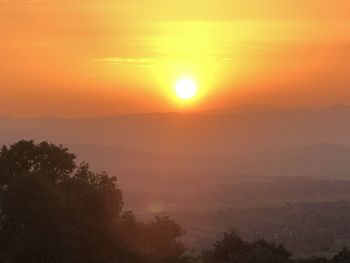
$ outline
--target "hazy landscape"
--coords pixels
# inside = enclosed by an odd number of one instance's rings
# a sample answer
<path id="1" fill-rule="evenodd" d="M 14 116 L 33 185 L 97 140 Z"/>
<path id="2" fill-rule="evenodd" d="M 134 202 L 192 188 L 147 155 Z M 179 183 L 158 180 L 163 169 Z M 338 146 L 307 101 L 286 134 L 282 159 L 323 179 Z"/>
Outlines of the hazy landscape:
<path id="1" fill-rule="evenodd" d="M 264 0 L 0 0 L 0 263 L 350 263 L 350 0 L 309 0 L 305 1 Z"/>
<path id="2" fill-rule="evenodd" d="M 95 171 L 103 170 L 118 178 L 118 183 L 123 190 L 126 207 L 145 219 L 157 214 L 170 215 L 185 228 L 184 242 L 195 249 L 207 246 L 222 232 L 234 229 L 251 240 L 260 237 L 285 244 L 292 251 L 300 254 L 329 253 L 350 243 L 350 230 L 347 225 L 350 215 L 349 210 L 350 190 L 350 122 L 350 106 L 337 105 L 325 109 L 317 110 L 298 110 L 261 106 L 249 106 L 217 111 L 190 113 L 157 113 L 126 115 L 96 118 L 65 119 L 61 118 L 25 118 L 19 119 L 2 117 L 0 121 L 1 144 L 8 144 L 19 139 L 45 140 L 62 144 L 78 156 L 78 160 L 89 162 Z M 324 239 L 324 244 L 316 241 Z"/>

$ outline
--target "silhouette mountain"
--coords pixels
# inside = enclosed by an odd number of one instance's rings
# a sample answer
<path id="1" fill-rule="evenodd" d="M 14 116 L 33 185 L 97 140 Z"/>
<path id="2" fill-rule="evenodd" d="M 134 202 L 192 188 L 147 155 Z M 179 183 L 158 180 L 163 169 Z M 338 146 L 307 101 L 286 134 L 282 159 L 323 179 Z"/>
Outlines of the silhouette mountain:
<path id="1" fill-rule="evenodd" d="M 158 113 L 112 116 L 112 117 L 70 119 L 52 118 L 8 119 L 0 119 L 0 137 L 3 144 L 22 138 L 26 139 L 47 140 L 65 144 L 86 144 L 122 147 L 154 152 L 178 154 L 209 154 L 213 155 L 222 154 L 226 155 L 233 154 L 238 151 L 269 151 L 273 149 L 296 145 L 304 146 L 326 142 L 336 143 L 342 145 L 350 145 L 350 124 L 347 120 L 350 116 L 350 111 L 345 110 L 349 106 L 335 106 L 326 110 L 316 111 L 305 111 L 295 110 L 252 113 L 231 113 L 213 114 L 204 112 L 183 114 L 179 113 Z"/>
<path id="2" fill-rule="evenodd" d="M 45 140 L 66 145 L 72 148 L 82 160 L 86 160 L 101 168 L 120 175 L 121 180 L 130 184 L 129 178 L 139 178 L 142 173 L 143 182 L 147 178 L 161 182 L 167 178 L 171 181 L 178 180 L 179 186 L 184 179 L 195 180 L 205 174 L 215 174 L 214 179 L 218 180 L 240 173 L 274 175 L 292 175 L 341 177 L 348 176 L 346 170 L 350 169 L 348 147 L 342 145 L 350 145 L 350 123 L 346 120 L 350 119 L 350 106 L 336 105 L 320 111 L 280 110 L 274 107 L 247 106 L 244 112 L 239 113 L 223 112 L 219 114 L 208 112 L 182 114 L 178 113 L 156 113 L 124 115 L 107 117 L 70 119 L 58 118 L 30 118 L 26 119 L 0 118 L 0 143 L 6 144 L 22 139 Z M 131 180 L 134 185 L 138 180 Z M 274 111 L 267 111 L 270 107 Z"/>
<path id="3" fill-rule="evenodd" d="M 338 114 L 341 113 L 350 113 L 350 105 L 342 104 L 335 104 L 337 105 L 333 105 L 323 110 L 325 112 Z"/>

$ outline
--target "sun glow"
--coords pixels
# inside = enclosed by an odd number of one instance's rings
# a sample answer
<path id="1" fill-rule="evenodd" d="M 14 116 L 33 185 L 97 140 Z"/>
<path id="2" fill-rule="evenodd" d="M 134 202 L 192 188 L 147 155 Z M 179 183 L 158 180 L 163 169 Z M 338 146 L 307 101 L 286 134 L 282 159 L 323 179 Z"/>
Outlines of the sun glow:
<path id="1" fill-rule="evenodd" d="M 175 92 L 177 97 L 183 100 L 187 100 L 191 99 L 196 96 L 198 90 L 196 82 L 192 79 L 187 77 L 186 77 L 179 79 L 176 83 L 175 88 Z"/>

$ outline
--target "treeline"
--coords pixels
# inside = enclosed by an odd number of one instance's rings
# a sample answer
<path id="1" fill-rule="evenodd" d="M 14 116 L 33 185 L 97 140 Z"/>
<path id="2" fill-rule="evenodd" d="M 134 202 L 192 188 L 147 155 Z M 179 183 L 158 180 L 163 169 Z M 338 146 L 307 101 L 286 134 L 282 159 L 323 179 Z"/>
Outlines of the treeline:
<path id="1" fill-rule="evenodd" d="M 263 203 L 260 205 L 243 205 L 230 208 L 225 208 L 218 211 L 209 212 L 205 216 L 204 221 L 210 219 L 210 226 L 219 226 L 219 229 L 228 229 L 232 228 L 243 237 L 248 240 L 253 240 L 259 237 L 263 237 L 271 242 L 284 244 L 296 256 L 320 254 L 330 254 L 350 245 L 350 202 L 346 200 L 344 196 L 339 196 L 329 200 L 303 202 L 299 200 L 290 203 L 276 204 L 280 200 L 276 197 L 274 205 L 268 205 L 271 203 Z M 192 213 L 186 220 L 199 220 L 199 215 Z M 216 237 L 215 233 L 206 236 L 208 241 Z M 300 189 L 304 185 L 300 183 Z"/>
<path id="2" fill-rule="evenodd" d="M 336 254 L 331 260 L 323 257 L 313 257 L 302 259 L 293 258 L 292 253 L 285 249 L 283 245 L 276 245 L 263 239 L 259 239 L 255 241 L 249 242 L 245 241 L 234 232 L 229 233 L 224 233 L 223 238 L 215 243 L 211 249 L 205 250 L 196 258 L 196 263 L 350 263 L 350 250 L 345 248 Z"/>
<path id="3" fill-rule="evenodd" d="M 65 148 L 44 142 L 36 144 L 32 141 L 20 141 L 8 147 L 4 146 L 0 153 L 0 262 L 9 263 L 25 262 L 30 263 L 98 263 L 121 262 L 160 263 L 195 262 L 212 263 L 216 262 L 265 263 L 274 263 L 293 262 L 292 255 L 281 245 L 275 245 L 264 240 L 246 242 L 234 233 L 227 233 L 210 248 L 194 256 L 187 252 L 180 239 L 184 232 L 178 224 L 167 217 L 156 217 L 152 222 L 143 222 L 136 219 L 133 213 L 124 209 L 122 196 L 115 177 L 110 177 L 105 173 L 94 173 L 85 162 L 79 165 L 74 162 L 76 157 Z M 350 262 L 350 252 L 344 249 L 331 260 L 316 258 L 305 259 L 299 262 Z"/>

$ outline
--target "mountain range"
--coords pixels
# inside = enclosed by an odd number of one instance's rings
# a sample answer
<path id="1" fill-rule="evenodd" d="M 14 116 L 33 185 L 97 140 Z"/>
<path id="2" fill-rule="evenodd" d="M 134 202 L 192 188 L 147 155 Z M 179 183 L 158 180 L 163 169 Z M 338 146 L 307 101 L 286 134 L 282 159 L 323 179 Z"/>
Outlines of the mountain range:
<path id="1" fill-rule="evenodd" d="M 218 182 L 242 173 L 253 175 L 292 176 L 307 176 L 327 178 L 350 178 L 350 132 L 350 105 L 336 105 L 322 110 L 299 110 L 260 105 L 254 105 L 192 113 L 155 113 L 124 115 L 107 117 L 71 119 L 65 118 L 18 118 L 0 117 L 0 143 L 9 144 L 21 139 L 45 140 L 66 146 L 77 155 L 79 161 L 87 161 L 98 170 L 105 170 L 119 178 L 122 185 L 130 189 L 137 189 L 150 180 L 161 188 L 165 184 L 181 185 L 181 182 L 191 180 L 198 182 L 198 178 L 204 178 L 211 182 Z"/>

